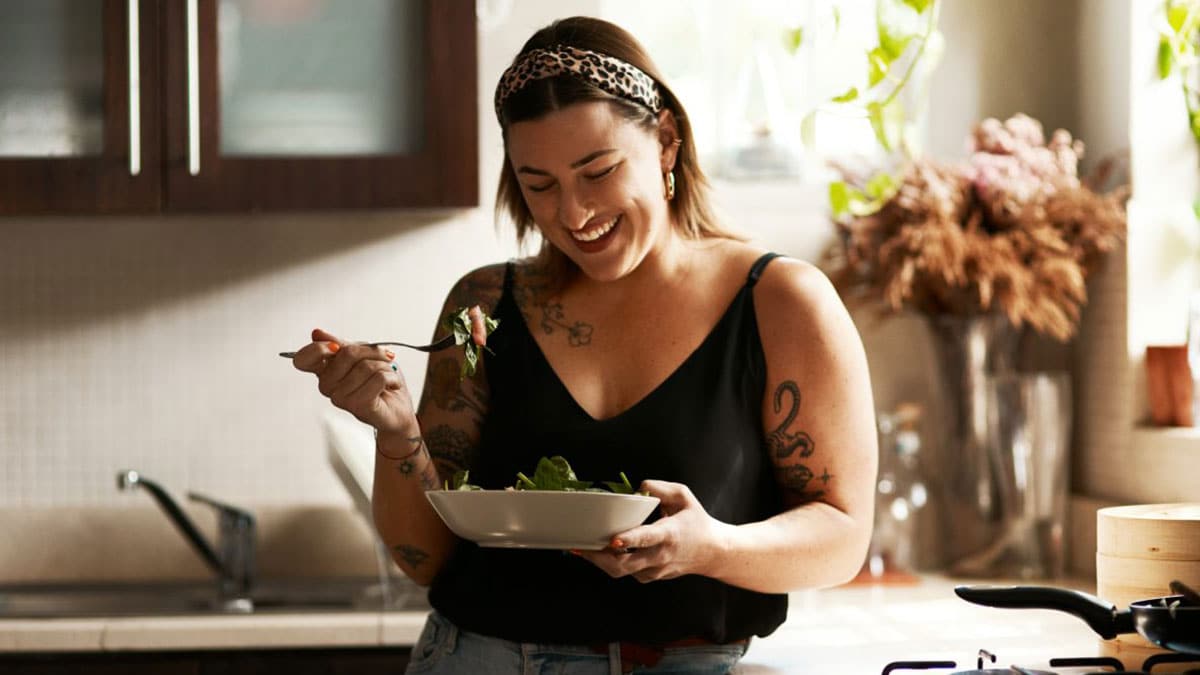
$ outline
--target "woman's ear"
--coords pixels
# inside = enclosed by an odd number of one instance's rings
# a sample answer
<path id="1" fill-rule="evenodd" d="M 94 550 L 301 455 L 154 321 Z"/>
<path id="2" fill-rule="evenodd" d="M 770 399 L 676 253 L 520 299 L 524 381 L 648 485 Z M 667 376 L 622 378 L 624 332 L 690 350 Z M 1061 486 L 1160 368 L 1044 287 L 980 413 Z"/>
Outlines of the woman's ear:
<path id="1" fill-rule="evenodd" d="M 681 142 L 676 118 L 670 109 L 664 107 L 658 114 L 658 139 L 660 146 L 660 160 L 663 173 L 673 170 L 676 162 L 678 150 Z"/>

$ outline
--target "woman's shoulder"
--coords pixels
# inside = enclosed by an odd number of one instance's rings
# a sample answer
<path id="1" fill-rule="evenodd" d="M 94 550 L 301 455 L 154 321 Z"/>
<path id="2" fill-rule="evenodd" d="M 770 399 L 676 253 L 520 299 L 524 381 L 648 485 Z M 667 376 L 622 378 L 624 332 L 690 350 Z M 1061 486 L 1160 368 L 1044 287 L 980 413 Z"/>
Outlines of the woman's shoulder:
<path id="1" fill-rule="evenodd" d="M 844 306 L 839 295 L 826 274 L 814 264 L 783 254 L 770 260 L 762 269 L 754 291 L 755 303 L 761 318 L 783 315 L 808 315 L 827 312 L 833 309 L 844 311 Z M 726 247 L 724 252 L 729 266 L 747 277 L 754 265 L 767 255 L 774 252 L 748 243 L 738 242 Z"/>
<path id="2" fill-rule="evenodd" d="M 457 308 L 479 305 L 487 311 L 494 310 L 502 295 L 507 263 L 495 263 L 473 269 L 459 278 L 449 292 L 446 303 L 448 307 Z"/>

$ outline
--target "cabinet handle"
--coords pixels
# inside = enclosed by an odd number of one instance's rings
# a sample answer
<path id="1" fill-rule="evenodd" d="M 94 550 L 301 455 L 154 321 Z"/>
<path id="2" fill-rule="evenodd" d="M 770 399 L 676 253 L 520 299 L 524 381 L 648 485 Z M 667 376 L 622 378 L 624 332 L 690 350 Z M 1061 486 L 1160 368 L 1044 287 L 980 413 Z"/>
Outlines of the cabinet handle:
<path id="1" fill-rule="evenodd" d="M 200 173 L 200 139 L 199 116 L 199 58 L 198 35 L 198 17 L 197 0 L 187 0 L 186 6 L 187 36 L 187 68 L 188 138 L 188 170 L 190 175 L 195 176 Z"/>
<path id="2" fill-rule="evenodd" d="M 129 136 L 130 146 L 129 171 L 131 176 L 137 176 L 141 173 L 140 120 L 140 69 L 139 0 L 128 0 L 128 62 L 129 68 L 128 77 L 129 99 Z"/>

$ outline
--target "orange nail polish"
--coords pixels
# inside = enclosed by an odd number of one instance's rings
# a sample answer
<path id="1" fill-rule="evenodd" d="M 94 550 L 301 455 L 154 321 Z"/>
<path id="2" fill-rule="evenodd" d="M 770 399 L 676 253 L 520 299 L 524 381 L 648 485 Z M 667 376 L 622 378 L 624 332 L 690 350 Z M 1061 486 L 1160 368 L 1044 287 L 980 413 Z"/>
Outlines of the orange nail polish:
<path id="1" fill-rule="evenodd" d="M 622 549 L 626 547 L 623 541 L 619 539 L 613 539 L 611 543 L 611 548 Z"/>
<path id="2" fill-rule="evenodd" d="M 390 360 L 395 358 L 395 354 L 393 352 L 389 350 L 385 350 L 385 356 Z"/>
<path id="3" fill-rule="evenodd" d="M 577 549 L 570 549 L 569 552 L 574 555 L 578 555 L 577 556 L 581 554 L 579 550 Z"/>
<path id="4" fill-rule="evenodd" d="M 328 345 L 331 352 L 335 353 L 339 351 L 341 347 L 338 343 L 334 342 L 329 342 Z"/>

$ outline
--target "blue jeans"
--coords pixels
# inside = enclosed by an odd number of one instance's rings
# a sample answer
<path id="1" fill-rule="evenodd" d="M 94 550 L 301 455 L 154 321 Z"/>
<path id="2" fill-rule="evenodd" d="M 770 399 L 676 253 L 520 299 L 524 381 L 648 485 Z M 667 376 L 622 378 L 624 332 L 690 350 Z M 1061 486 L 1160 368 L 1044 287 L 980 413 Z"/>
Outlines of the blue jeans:
<path id="1" fill-rule="evenodd" d="M 429 616 L 412 654 L 406 675 L 619 675 L 622 670 L 619 642 L 609 645 L 607 653 L 599 653 L 588 646 L 518 643 L 460 630 L 445 617 L 434 611 Z M 640 675 L 723 675 L 730 672 L 749 647 L 745 644 L 691 646 L 666 649 L 661 660 L 652 667 L 639 667 L 631 672 Z"/>

